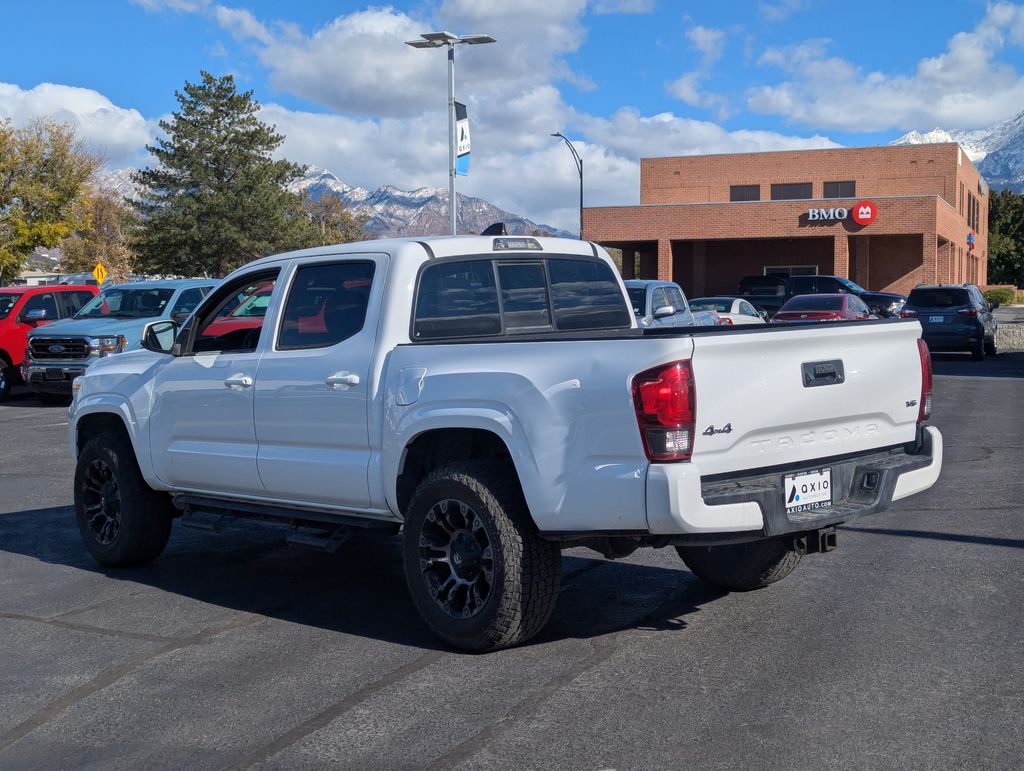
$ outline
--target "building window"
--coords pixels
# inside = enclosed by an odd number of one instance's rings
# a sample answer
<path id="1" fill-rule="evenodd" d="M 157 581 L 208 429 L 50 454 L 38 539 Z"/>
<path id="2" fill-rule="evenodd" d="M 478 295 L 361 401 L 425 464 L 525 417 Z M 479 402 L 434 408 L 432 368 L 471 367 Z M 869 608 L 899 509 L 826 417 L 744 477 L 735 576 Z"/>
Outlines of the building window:
<path id="1" fill-rule="evenodd" d="M 824 184 L 824 198 L 851 198 L 856 196 L 856 185 L 855 181 L 844 181 L 830 182 L 826 181 Z"/>
<path id="2" fill-rule="evenodd" d="M 730 202 L 751 201 L 760 201 L 760 185 L 754 184 L 752 185 L 734 185 L 730 186 Z"/>
<path id="3" fill-rule="evenodd" d="M 813 276 L 818 274 L 818 265 L 789 265 L 779 266 L 763 266 L 763 275 L 768 276 L 786 277 L 799 276 Z"/>
<path id="4" fill-rule="evenodd" d="M 972 193 L 968 192 L 967 195 L 967 219 L 969 227 L 975 231 L 978 232 L 980 206 L 978 201 Z"/>
<path id="5" fill-rule="evenodd" d="M 771 185 L 771 200 L 791 200 L 808 199 L 812 198 L 812 183 L 808 182 L 806 183 L 784 183 Z"/>

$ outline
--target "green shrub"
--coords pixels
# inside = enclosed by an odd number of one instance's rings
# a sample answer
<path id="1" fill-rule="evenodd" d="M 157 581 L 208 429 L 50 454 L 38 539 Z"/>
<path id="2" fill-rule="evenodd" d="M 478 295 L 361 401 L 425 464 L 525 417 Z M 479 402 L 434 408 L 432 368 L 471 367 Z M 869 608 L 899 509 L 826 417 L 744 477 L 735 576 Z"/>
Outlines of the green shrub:
<path id="1" fill-rule="evenodd" d="M 998 287 L 984 292 L 985 299 L 989 302 L 998 302 L 1002 305 L 1015 304 L 1017 292 L 1013 289 L 1008 287 Z"/>

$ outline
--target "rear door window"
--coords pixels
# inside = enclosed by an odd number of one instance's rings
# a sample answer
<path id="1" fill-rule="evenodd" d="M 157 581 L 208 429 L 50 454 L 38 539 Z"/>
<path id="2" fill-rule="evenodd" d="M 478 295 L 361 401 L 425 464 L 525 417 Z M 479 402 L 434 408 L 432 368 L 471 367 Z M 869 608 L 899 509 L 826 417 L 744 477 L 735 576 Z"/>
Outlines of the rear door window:
<path id="1" fill-rule="evenodd" d="M 337 263 L 308 265 L 298 268 L 285 305 L 277 346 L 277 350 L 287 350 L 320 348 L 335 345 L 357 334 L 364 327 L 375 268 L 374 262 L 354 261 Z"/>
<path id="2" fill-rule="evenodd" d="M 92 299 L 94 295 L 88 292 L 80 291 L 65 291 L 58 294 L 64 306 L 65 315 L 70 317 L 75 315 Z"/>
<path id="3" fill-rule="evenodd" d="M 817 277 L 796 277 L 791 279 L 791 290 L 794 295 L 811 294 L 816 293 L 816 285 Z"/>

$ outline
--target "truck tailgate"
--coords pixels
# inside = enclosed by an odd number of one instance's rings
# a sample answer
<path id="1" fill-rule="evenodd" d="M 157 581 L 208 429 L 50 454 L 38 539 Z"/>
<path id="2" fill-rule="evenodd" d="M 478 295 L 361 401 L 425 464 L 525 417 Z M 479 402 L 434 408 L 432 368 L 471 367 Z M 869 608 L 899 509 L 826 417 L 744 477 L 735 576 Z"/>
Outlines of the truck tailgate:
<path id="1" fill-rule="evenodd" d="M 693 460 L 705 476 L 804 462 L 914 441 L 921 393 L 921 366 L 917 343 L 921 330 L 917 322 L 888 321 L 884 322 L 783 327 L 694 336 L 693 370 L 696 387 L 696 424 Z"/>

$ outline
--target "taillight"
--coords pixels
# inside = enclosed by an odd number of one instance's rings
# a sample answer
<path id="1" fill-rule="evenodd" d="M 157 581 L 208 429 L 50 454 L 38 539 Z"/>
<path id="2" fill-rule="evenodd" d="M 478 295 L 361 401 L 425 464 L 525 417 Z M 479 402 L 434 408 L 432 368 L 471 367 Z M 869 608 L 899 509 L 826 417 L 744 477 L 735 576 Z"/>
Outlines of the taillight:
<path id="1" fill-rule="evenodd" d="M 980 314 L 976 308 L 965 308 L 963 309 L 959 309 L 955 312 L 961 316 L 977 317 Z"/>
<path id="2" fill-rule="evenodd" d="M 914 318 L 918 316 L 918 312 L 916 310 L 904 309 L 900 311 L 900 318 Z"/>
<path id="3" fill-rule="evenodd" d="M 919 338 L 917 341 L 919 350 L 921 369 L 921 392 L 919 406 L 918 424 L 923 423 L 929 419 L 931 413 L 933 380 L 932 367 L 930 353 L 924 340 Z"/>
<path id="4" fill-rule="evenodd" d="M 632 392 L 636 414 L 646 455 L 651 461 L 688 461 L 692 453 L 695 417 L 695 390 L 692 369 L 690 361 L 680 361 L 647 370 L 635 376 L 632 382 Z"/>
<path id="5" fill-rule="evenodd" d="M 733 319 L 726 317 L 719 317 L 719 325 L 733 325 Z"/>

